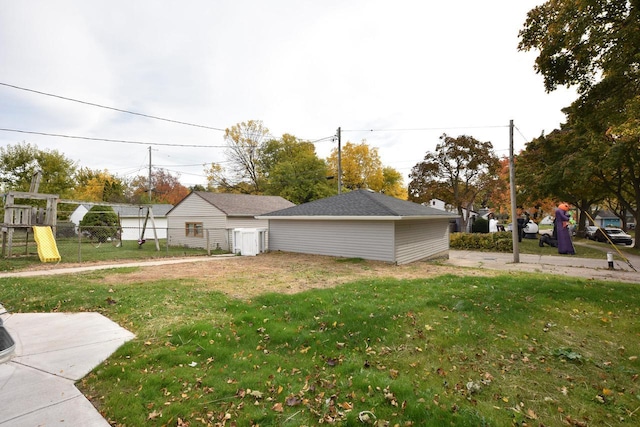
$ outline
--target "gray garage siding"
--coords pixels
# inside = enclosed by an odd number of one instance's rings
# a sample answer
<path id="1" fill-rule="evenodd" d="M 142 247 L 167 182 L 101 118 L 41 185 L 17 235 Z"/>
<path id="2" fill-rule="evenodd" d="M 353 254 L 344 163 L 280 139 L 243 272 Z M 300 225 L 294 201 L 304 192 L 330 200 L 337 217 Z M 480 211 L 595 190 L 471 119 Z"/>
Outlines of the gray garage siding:
<path id="1" fill-rule="evenodd" d="M 358 221 L 336 220 L 329 221 L 311 220 L 293 220 L 279 219 L 270 221 L 269 228 L 269 250 L 273 250 L 353 258 L 358 257 L 367 259 L 394 262 L 394 225 L 392 221 Z"/>
<path id="2" fill-rule="evenodd" d="M 396 221 L 396 260 L 397 264 L 404 264 L 424 259 L 447 255 L 449 248 L 449 229 L 448 224 L 449 220 L 445 218 L 441 220 Z"/>

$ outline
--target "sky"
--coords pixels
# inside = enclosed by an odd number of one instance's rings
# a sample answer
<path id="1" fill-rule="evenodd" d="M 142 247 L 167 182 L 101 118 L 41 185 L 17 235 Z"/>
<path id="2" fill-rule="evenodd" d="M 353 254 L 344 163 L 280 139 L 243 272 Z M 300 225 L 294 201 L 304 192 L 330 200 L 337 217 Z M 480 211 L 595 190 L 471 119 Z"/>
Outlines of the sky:
<path id="1" fill-rule="evenodd" d="M 559 127 L 566 119 L 561 110 L 576 99 L 575 89 L 563 87 L 551 93 L 545 92 L 542 77 L 534 71 L 535 52 L 518 52 L 518 34 L 529 10 L 544 2 L 537 0 L 455 0 L 436 2 L 420 0 L 25 0 L 0 0 L 0 129 L 0 147 L 27 142 L 43 150 L 56 150 L 83 167 L 108 171 L 125 179 L 148 174 L 149 166 L 166 169 L 187 186 L 206 183 L 204 169 L 213 162 L 226 164 L 224 129 L 249 120 L 260 120 L 276 139 L 286 133 L 314 142 L 318 156 L 325 159 L 336 146 L 335 134 L 340 127 L 342 142 L 365 143 L 377 149 L 382 163 L 401 172 L 407 185 L 409 172 L 438 144 L 440 135 L 467 135 L 492 143 L 498 157 L 509 156 L 509 121 L 515 122 L 514 147 L 516 154 L 532 139 Z M 172 120 L 166 121 L 121 112 L 116 109 Z"/>

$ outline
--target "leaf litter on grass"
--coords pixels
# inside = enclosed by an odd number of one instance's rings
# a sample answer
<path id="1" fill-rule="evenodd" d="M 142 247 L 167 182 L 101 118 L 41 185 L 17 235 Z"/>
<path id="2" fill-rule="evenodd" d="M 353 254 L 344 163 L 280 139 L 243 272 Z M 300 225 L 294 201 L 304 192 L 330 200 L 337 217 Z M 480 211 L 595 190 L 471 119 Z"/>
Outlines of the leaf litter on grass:
<path id="1" fill-rule="evenodd" d="M 419 425 L 427 420 L 432 425 L 491 425 L 581 423 L 596 425 L 608 422 L 632 425 L 637 421 L 638 336 L 638 300 L 630 286 L 530 275 L 487 277 L 448 276 L 398 280 L 376 277 L 294 295 L 278 294 L 255 295 L 245 300 L 230 299 L 195 282 L 164 281 L 156 288 L 149 282 L 127 286 L 122 276 L 119 284 L 104 284 L 115 292 L 84 292 L 82 301 L 64 296 L 69 287 L 81 291 L 97 284 L 77 281 L 56 289 L 55 301 L 63 301 L 60 310 L 73 310 L 75 302 L 90 310 L 97 306 L 115 321 L 131 324 L 139 340 L 126 345 L 82 382 L 81 387 L 108 418 L 121 425 L 198 425 L 301 425 L 362 423 L 360 417 L 380 423 Z M 17 291 L 32 295 L 46 293 L 48 288 L 34 282 Z M 559 355 L 581 354 L 581 364 Z M 155 291 L 163 295 L 161 304 L 153 302 Z M 105 304 L 105 295 L 111 295 L 117 304 Z"/>

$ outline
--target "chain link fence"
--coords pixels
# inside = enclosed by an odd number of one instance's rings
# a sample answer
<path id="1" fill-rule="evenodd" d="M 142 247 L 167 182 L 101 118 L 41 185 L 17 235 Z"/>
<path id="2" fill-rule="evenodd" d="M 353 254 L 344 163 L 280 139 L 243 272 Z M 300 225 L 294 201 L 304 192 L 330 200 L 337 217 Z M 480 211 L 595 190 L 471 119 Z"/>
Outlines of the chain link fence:
<path id="1" fill-rule="evenodd" d="M 229 253 L 232 247 L 232 232 L 227 229 L 204 229 L 196 236 L 188 236 L 185 229 L 153 228 L 130 227 L 100 226 L 80 227 L 70 222 L 57 222 L 55 233 L 55 244 L 63 262 L 81 262 L 153 258 L 179 256 L 196 256 Z M 11 251 L 7 250 L 6 229 L 3 241 L 3 257 L 33 257 L 38 260 L 38 249 L 31 228 L 14 228 L 11 243 Z"/>

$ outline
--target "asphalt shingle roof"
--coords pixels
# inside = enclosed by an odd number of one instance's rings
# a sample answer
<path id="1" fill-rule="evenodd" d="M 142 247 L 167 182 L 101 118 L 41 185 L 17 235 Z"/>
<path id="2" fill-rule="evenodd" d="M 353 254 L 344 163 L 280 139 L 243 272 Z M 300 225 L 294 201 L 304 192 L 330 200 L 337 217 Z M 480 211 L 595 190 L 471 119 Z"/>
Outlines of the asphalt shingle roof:
<path id="1" fill-rule="evenodd" d="M 295 206 L 293 203 L 279 196 L 249 195 L 243 194 L 215 193 L 198 191 L 194 193 L 208 202 L 223 212 L 228 216 L 252 216 L 261 215 L 265 213 Z"/>
<path id="2" fill-rule="evenodd" d="M 393 197 L 367 190 L 357 190 L 322 199 L 317 200 L 266 214 L 263 216 L 274 217 L 307 216 L 320 216 L 353 217 L 361 216 L 372 217 L 433 217 L 437 216 L 448 217 L 455 217 L 450 213 Z"/>

